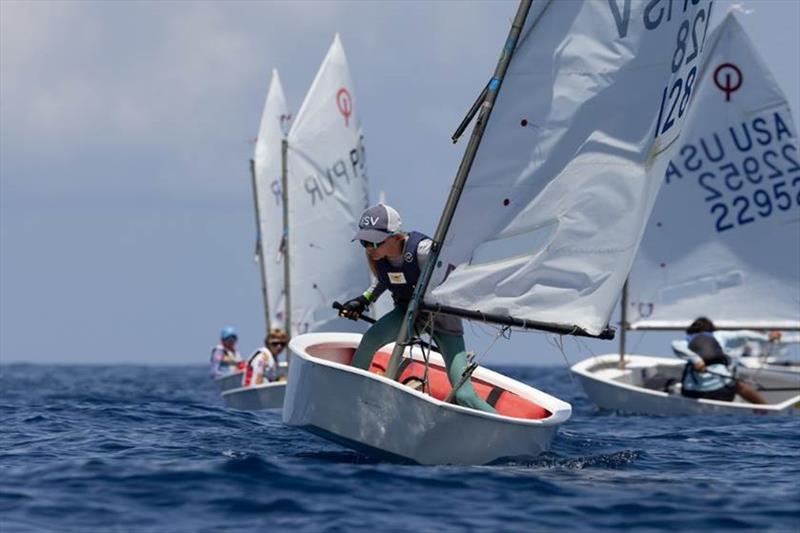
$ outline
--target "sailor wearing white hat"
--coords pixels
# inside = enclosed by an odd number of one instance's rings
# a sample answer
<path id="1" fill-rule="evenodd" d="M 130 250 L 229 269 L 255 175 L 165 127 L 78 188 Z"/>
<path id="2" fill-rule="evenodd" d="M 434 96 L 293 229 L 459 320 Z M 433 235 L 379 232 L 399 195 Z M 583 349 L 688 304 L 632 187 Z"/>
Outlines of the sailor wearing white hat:
<path id="1" fill-rule="evenodd" d="M 421 272 L 427 263 L 432 242 L 428 236 L 416 231 L 403 232 L 401 219 L 397 211 L 385 204 L 378 204 L 365 210 L 359 222 L 359 230 L 353 239 L 358 240 L 365 249 L 369 265 L 377 281 L 361 295 L 345 303 L 339 315 L 357 321 L 363 312 L 387 290 L 391 293 L 395 306 L 393 310 L 382 317 L 365 333 L 352 361 L 352 365 L 364 369 L 368 369 L 377 350 L 396 339 L 408 305 L 411 300 Z M 461 319 L 444 315 L 434 315 L 432 336 L 441 351 L 445 361 L 450 382 L 454 386 L 460 381 L 467 364 Z M 496 411 L 476 394 L 471 382 L 467 379 L 455 394 L 456 402 L 460 405 L 490 412 Z M 419 323 L 427 323 L 429 317 L 424 313 L 420 313 Z"/>

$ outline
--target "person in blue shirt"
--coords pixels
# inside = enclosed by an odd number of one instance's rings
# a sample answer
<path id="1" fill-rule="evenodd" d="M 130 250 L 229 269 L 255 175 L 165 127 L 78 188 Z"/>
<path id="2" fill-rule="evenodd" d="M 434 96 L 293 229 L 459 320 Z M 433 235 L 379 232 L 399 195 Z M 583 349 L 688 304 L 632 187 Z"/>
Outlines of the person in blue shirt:
<path id="1" fill-rule="evenodd" d="M 765 404 L 766 402 L 762 395 L 752 387 L 735 377 L 734 361 L 726 354 L 717 335 L 724 332 L 716 332 L 713 322 L 705 317 L 699 317 L 686 330 L 689 353 L 685 356 L 689 361 L 682 380 L 682 395 L 693 398 L 702 398 L 726 401 L 733 401 L 737 393 L 748 402 L 756 404 Z M 734 336 L 726 332 L 720 336 L 726 345 Z"/>
<path id="2" fill-rule="evenodd" d="M 236 344 L 238 340 L 238 336 L 234 328 L 229 326 L 222 329 L 220 337 L 220 343 L 213 348 L 210 357 L 212 378 L 217 378 L 229 375 L 239 370 L 243 362 L 239 353 L 236 349 Z"/>
<path id="3" fill-rule="evenodd" d="M 339 315 L 357 321 L 363 312 L 388 289 L 394 299 L 394 309 L 379 319 L 364 335 L 351 363 L 355 367 L 368 370 L 377 350 L 384 345 L 395 341 L 421 272 L 427 263 L 431 248 L 432 240 L 421 232 L 401 232 L 401 220 L 398 212 L 386 204 L 379 204 L 369 208 L 362 214 L 359 224 L 359 230 L 353 240 L 358 240 L 365 249 L 368 263 L 377 281 L 361 295 L 345 303 Z M 468 365 L 461 321 L 455 317 L 438 314 L 433 318 L 433 338 L 442 353 L 451 385 L 458 385 Z M 471 382 L 468 378 L 456 391 L 455 398 L 457 404 L 486 412 L 496 412 L 493 407 L 477 395 Z M 430 318 L 426 313 L 422 313 L 418 323 L 425 324 Z"/>

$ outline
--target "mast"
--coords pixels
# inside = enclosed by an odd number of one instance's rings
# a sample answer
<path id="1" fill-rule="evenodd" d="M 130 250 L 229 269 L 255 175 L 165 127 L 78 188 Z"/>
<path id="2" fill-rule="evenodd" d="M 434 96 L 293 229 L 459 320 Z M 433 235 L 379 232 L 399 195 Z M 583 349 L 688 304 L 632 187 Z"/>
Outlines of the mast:
<path id="1" fill-rule="evenodd" d="M 627 278 L 623 286 L 620 305 L 621 309 L 620 316 L 620 335 L 619 354 L 620 358 L 619 363 L 619 368 L 624 368 L 625 364 L 626 338 L 626 334 L 628 327 L 627 317 L 628 297 L 628 281 Z"/>
<path id="2" fill-rule="evenodd" d="M 525 22 L 531 5 L 531 0 L 521 0 L 501 55 L 479 110 L 475 126 L 471 135 L 433 239 L 429 257 L 425 269 L 421 274 L 401 327 L 385 374 L 391 379 L 396 379 L 403 352 L 413 330 L 413 325 L 416 320 L 422 299 L 426 291 L 438 259 L 441 246 L 444 241 L 461 194 L 479 146 L 495 101 Z"/>
<path id="3" fill-rule="evenodd" d="M 260 222 L 261 218 L 260 215 L 258 191 L 256 178 L 255 163 L 254 159 L 250 159 L 250 170 L 254 204 L 254 210 L 256 222 L 256 233 L 257 237 L 256 250 L 260 273 L 266 331 L 269 332 L 271 328 L 269 306 L 268 293 L 264 255 Z"/>
<path id="4" fill-rule="evenodd" d="M 291 316 L 290 275 L 289 233 L 288 218 L 288 169 L 287 163 L 288 141 L 284 138 L 281 143 L 281 184 L 283 216 L 283 233 L 282 244 L 283 248 L 284 280 L 285 332 L 290 338 L 292 329 Z M 287 350 L 287 363 L 289 354 Z"/>

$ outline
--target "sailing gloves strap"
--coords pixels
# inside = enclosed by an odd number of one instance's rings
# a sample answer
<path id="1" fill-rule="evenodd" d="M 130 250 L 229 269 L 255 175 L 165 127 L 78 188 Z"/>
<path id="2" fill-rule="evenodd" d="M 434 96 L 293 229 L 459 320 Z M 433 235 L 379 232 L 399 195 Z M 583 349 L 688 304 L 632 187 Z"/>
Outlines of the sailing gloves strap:
<path id="1" fill-rule="evenodd" d="M 363 295 L 357 297 L 346 302 L 343 306 L 338 315 L 354 320 L 358 320 L 369 304 L 369 300 Z"/>

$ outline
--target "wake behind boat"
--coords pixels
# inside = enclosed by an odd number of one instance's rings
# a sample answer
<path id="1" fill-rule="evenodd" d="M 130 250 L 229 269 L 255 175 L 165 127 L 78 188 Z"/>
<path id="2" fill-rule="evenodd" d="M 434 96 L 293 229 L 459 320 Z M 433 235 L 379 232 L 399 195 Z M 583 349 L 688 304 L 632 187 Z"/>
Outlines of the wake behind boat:
<path id="1" fill-rule="evenodd" d="M 686 362 L 673 358 L 626 354 L 624 368 L 620 368 L 619 354 L 606 354 L 581 361 L 570 369 L 578 377 L 589 398 L 602 409 L 635 414 L 656 415 L 777 415 L 800 414 L 800 374 L 790 374 L 758 368 L 739 368 L 736 377 L 754 384 L 768 404 L 752 404 L 737 397 L 733 402 L 699 398 L 683 397 L 680 392 L 681 382 Z"/>
<path id="2" fill-rule="evenodd" d="M 316 333 L 295 337 L 290 343 L 292 362 L 283 413 L 283 423 L 301 428 L 351 448 L 371 455 L 427 465 L 442 464 L 485 464 L 505 458 L 533 457 L 549 449 L 558 426 L 571 417 L 571 405 L 522 383 L 479 366 L 471 376 L 477 393 L 497 410 L 497 414 L 482 412 L 445 402 L 451 390 L 441 355 L 431 351 L 426 380 L 425 358 L 421 349 L 415 347 L 401 363 L 400 379 L 396 381 L 383 376 L 394 345 L 388 345 L 376 354 L 369 372 L 349 366 L 362 335 L 341 333 Z M 427 380 L 429 387 L 418 387 Z"/>

